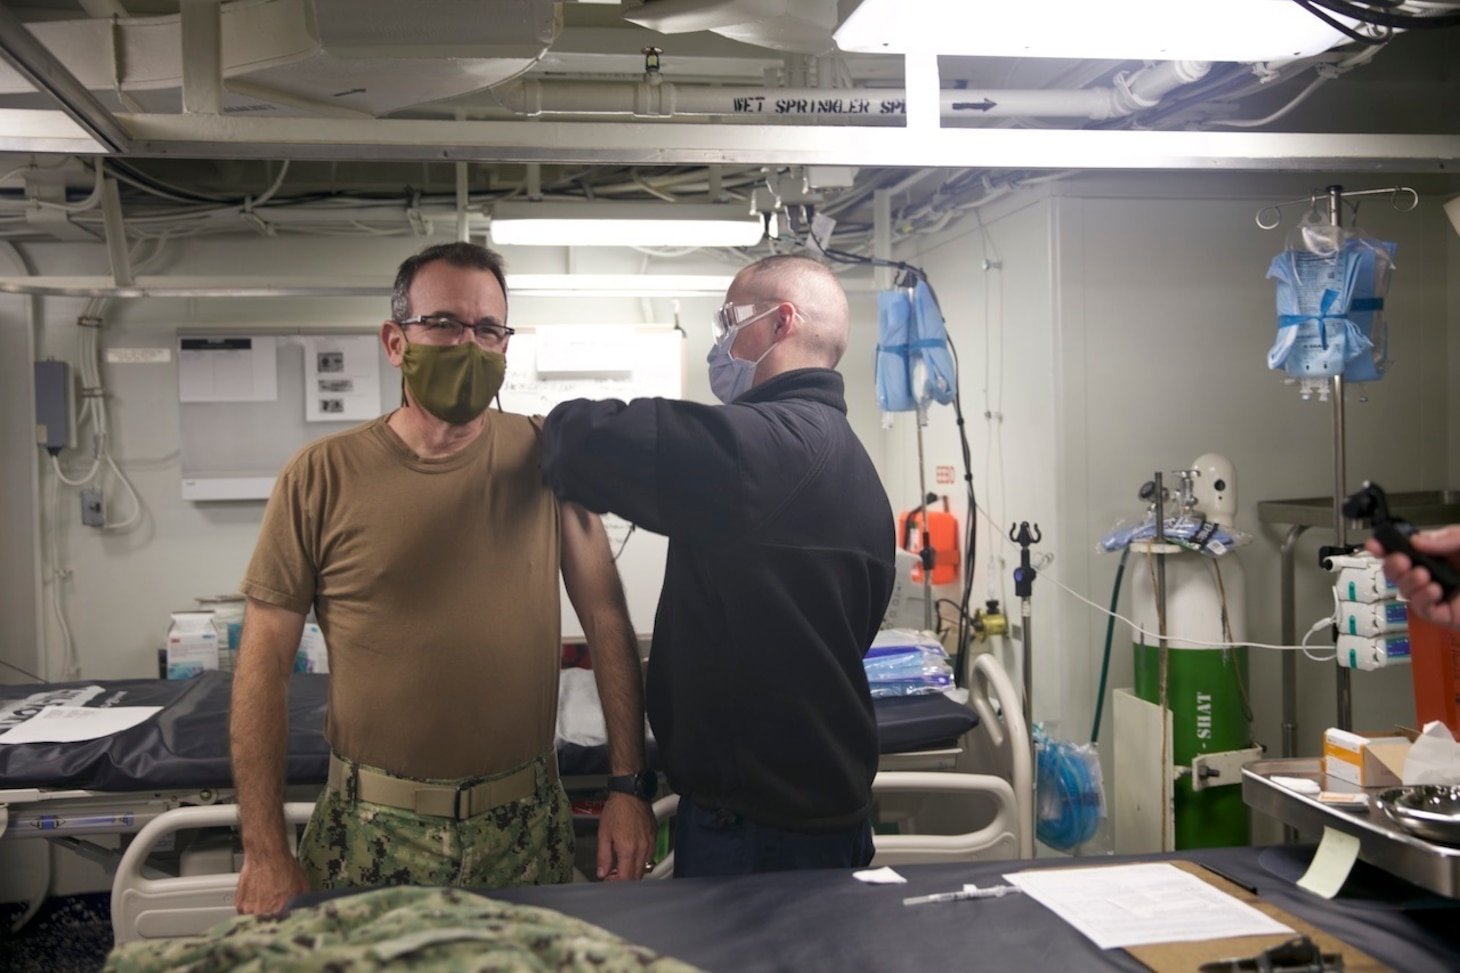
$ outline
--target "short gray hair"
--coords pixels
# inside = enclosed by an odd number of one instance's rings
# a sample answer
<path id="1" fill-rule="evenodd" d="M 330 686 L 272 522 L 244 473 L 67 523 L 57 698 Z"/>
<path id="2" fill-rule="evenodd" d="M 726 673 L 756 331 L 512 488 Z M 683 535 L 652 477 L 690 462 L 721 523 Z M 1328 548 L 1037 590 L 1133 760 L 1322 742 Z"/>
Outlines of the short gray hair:
<path id="1" fill-rule="evenodd" d="M 507 291 L 505 276 L 505 262 L 500 254 L 482 245 L 458 241 L 429 247 L 406 259 L 399 267 L 391 296 L 391 312 L 393 321 L 404 321 L 413 315 L 409 291 L 422 267 L 434 262 L 442 261 L 459 268 L 492 272 L 506 297 Z"/>

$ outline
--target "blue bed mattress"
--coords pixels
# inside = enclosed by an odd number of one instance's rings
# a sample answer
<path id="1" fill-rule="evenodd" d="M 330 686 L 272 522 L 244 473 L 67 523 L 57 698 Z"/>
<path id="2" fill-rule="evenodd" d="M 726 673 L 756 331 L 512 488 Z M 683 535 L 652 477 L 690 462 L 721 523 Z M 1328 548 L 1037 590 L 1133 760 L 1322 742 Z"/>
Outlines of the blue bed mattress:
<path id="1" fill-rule="evenodd" d="M 0 745 L 0 788 L 41 787 L 133 792 L 152 789 L 185 789 L 232 786 L 227 730 L 232 673 L 213 671 L 188 680 L 150 679 L 0 686 L 0 730 L 40 706 L 57 704 L 97 706 L 163 706 L 162 711 L 144 723 L 110 737 L 74 743 Z M 329 752 L 322 731 L 328 688 L 327 675 L 297 674 L 291 677 L 287 776 L 290 784 L 320 783 L 326 778 Z"/>
<path id="2" fill-rule="evenodd" d="M 155 718 L 114 736 L 76 743 L 0 745 L 0 790 L 18 788 L 76 789 L 131 792 L 232 786 L 227 733 L 231 673 L 209 672 L 189 680 L 130 680 L 0 686 L 0 731 L 44 705 L 131 706 L 163 706 Z M 940 694 L 875 700 L 882 753 L 899 753 L 950 745 L 978 723 L 973 711 Z M 287 777 L 290 784 L 317 784 L 326 780 L 329 750 L 322 733 L 328 693 L 328 675 L 297 674 L 292 677 L 289 697 L 290 719 Z M 559 749 L 560 769 L 566 776 L 607 773 L 607 748 L 565 745 Z"/>

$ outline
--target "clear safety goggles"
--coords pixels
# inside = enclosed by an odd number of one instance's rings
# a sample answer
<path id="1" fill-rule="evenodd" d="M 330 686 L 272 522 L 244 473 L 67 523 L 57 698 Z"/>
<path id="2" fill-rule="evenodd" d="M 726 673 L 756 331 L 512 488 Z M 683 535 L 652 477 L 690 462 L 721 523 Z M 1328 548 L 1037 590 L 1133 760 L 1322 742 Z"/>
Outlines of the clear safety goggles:
<path id="1" fill-rule="evenodd" d="M 738 304 L 726 303 L 714 311 L 712 318 L 712 331 L 714 339 L 717 343 L 722 342 L 727 337 L 775 311 L 781 302 L 759 302 L 747 304 Z M 757 313 L 756 308 L 768 305 L 766 309 Z"/>

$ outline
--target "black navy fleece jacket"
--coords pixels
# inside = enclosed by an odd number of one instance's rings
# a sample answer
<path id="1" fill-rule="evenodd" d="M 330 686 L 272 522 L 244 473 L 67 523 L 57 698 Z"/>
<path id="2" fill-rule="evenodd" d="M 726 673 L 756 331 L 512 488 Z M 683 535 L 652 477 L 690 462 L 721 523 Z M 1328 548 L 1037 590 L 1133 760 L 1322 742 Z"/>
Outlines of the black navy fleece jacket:
<path id="1" fill-rule="evenodd" d="M 648 676 L 647 709 L 671 786 L 702 805 L 728 808 L 766 826 L 805 832 L 841 830 L 861 824 L 868 813 L 879 751 L 875 721 L 862 661 L 884 615 L 893 583 L 895 532 L 889 501 L 869 457 L 847 422 L 843 378 L 831 369 L 784 372 L 723 407 L 666 399 L 571 401 L 552 409 L 543 429 L 543 475 L 560 498 L 618 516 L 669 538 L 665 578 L 655 620 Z"/>

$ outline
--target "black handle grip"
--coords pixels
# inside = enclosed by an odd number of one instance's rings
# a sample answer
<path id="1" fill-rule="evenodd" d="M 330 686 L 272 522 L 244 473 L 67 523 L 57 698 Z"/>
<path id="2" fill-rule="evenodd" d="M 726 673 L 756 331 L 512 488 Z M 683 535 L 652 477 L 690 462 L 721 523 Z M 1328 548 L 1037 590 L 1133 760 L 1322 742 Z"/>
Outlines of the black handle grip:
<path id="1" fill-rule="evenodd" d="M 1387 554 L 1405 553 L 1413 565 L 1425 567 L 1434 582 L 1438 583 L 1442 590 L 1442 600 L 1449 602 L 1460 589 L 1460 572 L 1447 561 L 1415 550 L 1409 539 L 1417 529 L 1404 519 L 1391 516 L 1387 496 L 1382 487 L 1371 481 L 1365 481 L 1361 489 L 1345 499 L 1342 510 L 1348 518 L 1371 521 L 1373 535 Z"/>
<path id="2" fill-rule="evenodd" d="M 1387 554 L 1400 553 L 1407 555 L 1413 565 L 1425 567 L 1433 581 L 1439 584 L 1442 590 L 1442 601 L 1450 601 L 1460 589 L 1460 571 L 1447 561 L 1416 550 L 1409 539 L 1416 529 L 1406 521 L 1397 520 L 1375 524 L 1373 534 Z"/>

